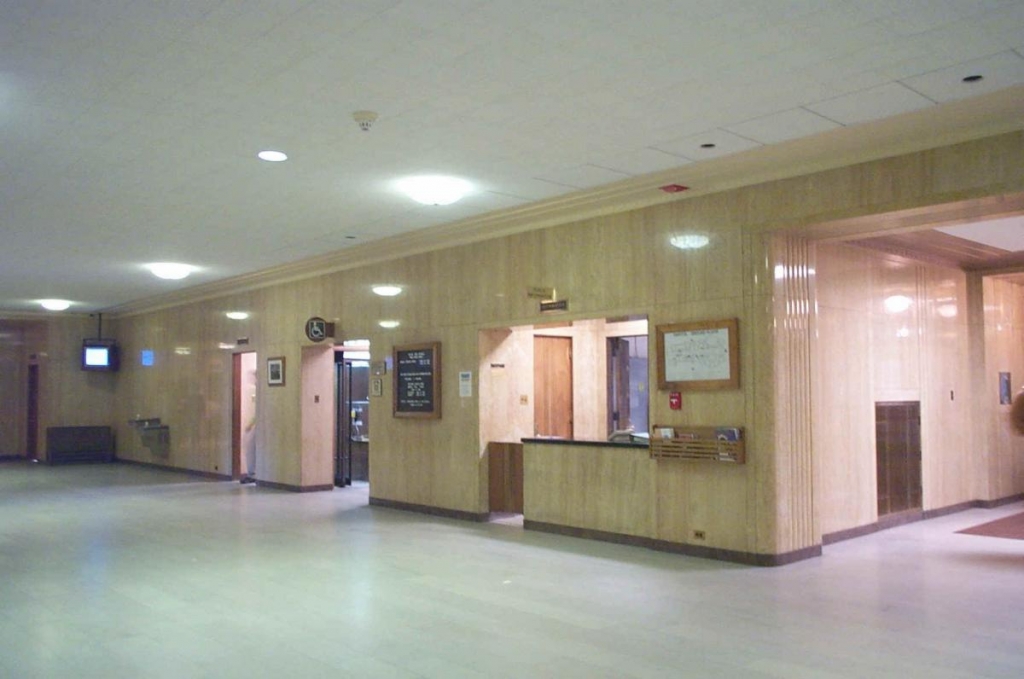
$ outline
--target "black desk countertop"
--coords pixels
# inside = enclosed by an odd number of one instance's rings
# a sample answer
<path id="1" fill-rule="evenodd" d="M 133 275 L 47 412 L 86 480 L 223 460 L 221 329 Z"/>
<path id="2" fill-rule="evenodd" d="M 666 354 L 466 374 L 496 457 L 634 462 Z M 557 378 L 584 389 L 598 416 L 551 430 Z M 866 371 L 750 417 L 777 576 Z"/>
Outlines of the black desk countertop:
<path id="1" fill-rule="evenodd" d="M 637 449 L 649 449 L 649 442 L 645 441 L 619 442 L 615 442 L 603 440 L 587 440 L 544 437 L 540 438 L 522 438 L 523 444 L 540 444 L 594 447 L 622 448 Z"/>

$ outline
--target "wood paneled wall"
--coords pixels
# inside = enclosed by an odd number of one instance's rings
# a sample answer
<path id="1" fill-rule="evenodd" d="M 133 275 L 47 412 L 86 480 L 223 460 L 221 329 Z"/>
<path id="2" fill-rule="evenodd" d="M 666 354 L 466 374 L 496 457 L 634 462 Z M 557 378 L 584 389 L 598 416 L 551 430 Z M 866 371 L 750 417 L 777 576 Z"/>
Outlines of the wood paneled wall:
<path id="1" fill-rule="evenodd" d="M 873 523 L 877 520 L 874 415 L 873 404 L 878 401 L 921 401 L 923 510 L 937 509 L 975 500 L 993 500 L 1024 491 L 1021 462 L 1024 444 L 1007 429 L 1008 406 L 998 406 L 998 372 L 1015 371 L 1024 379 L 1024 329 L 1020 321 L 1024 308 L 1024 293 L 1019 286 L 991 279 L 984 280 L 983 299 L 968 296 L 968 276 L 963 271 L 921 263 L 852 246 L 834 244 L 817 246 L 816 277 L 817 302 L 813 409 L 814 459 L 818 461 L 818 497 L 824 534 Z M 886 310 L 885 300 L 900 295 L 911 300 L 905 311 Z M 983 328 L 973 329 L 969 319 L 972 304 L 983 310 Z M 983 332 L 982 354 L 971 352 L 971 332 Z M 971 373 L 982 373 L 980 391 Z"/>
<path id="2" fill-rule="evenodd" d="M 922 375 L 913 355 L 937 366 L 947 354 L 939 338 L 963 336 L 963 317 L 940 319 L 921 311 L 910 328 L 918 339 L 896 341 L 890 321 L 870 306 L 877 301 L 826 290 L 818 330 L 830 333 L 829 370 L 845 379 L 813 381 L 831 416 L 829 427 L 814 426 L 814 455 L 829 447 L 829 462 L 821 471 L 820 527 L 804 514 L 811 491 L 803 440 L 808 425 L 799 410 L 788 423 L 777 421 L 807 382 L 799 338 L 779 336 L 779 303 L 801 300 L 802 292 L 775 287 L 774 267 L 791 264 L 791 251 L 772 242 L 773 233 L 796 230 L 813 234 L 813 226 L 830 220 L 1024 190 L 1024 133 L 1016 133 L 709 195 L 685 197 L 675 202 L 428 252 L 181 306 L 120 317 L 114 330 L 126 350 L 123 371 L 104 386 L 82 378 L 75 353 L 61 353 L 43 386 L 51 395 L 56 385 L 68 395 L 50 410 L 75 414 L 76 424 L 89 424 L 97 403 L 114 401 L 112 414 L 124 457 L 219 473 L 230 472 L 231 350 L 217 347 L 245 335 L 260 356 L 259 438 L 260 477 L 301 487 L 309 461 L 302 453 L 300 373 L 304 320 L 315 314 L 337 322 L 340 338 L 369 338 L 374 361 L 388 358 L 394 343 L 442 342 L 444 417 L 429 422 L 391 418 L 391 384 L 386 378 L 383 397 L 372 399 L 371 494 L 382 499 L 478 513 L 488 507 L 477 388 L 471 398 L 459 398 L 457 375 L 463 369 L 496 383 L 496 375 L 482 376 L 480 329 L 546 323 L 524 290 L 531 285 L 551 286 L 570 301 L 572 319 L 644 314 L 652 324 L 736 317 L 740 327 L 741 387 L 736 390 L 684 394 L 682 411 L 669 410 L 666 393 L 651 393 L 652 424 L 731 424 L 748 428 L 748 465 L 659 464 L 654 479 L 659 499 L 653 521 L 665 538 L 688 543 L 696 526 L 706 531 L 706 546 L 772 555 L 815 542 L 817 534 L 871 520 L 870 501 L 853 493 L 873 476 L 857 455 L 842 454 L 867 443 L 858 425 L 879 381 L 886 394 L 920 393 L 927 417 L 970 428 L 941 396 L 951 388 L 966 394 L 964 371 L 953 362 Z M 875 278 L 893 289 L 914 288 L 923 303 L 963 291 L 963 277 L 952 284 L 923 270 L 891 272 L 827 256 L 823 264 L 844 279 L 876 287 Z M 172 427 L 169 459 L 155 460 L 122 424 L 136 415 L 161 418 Z M 929 468 L 925 490 L 931 507 L 969 496 L 953 467 Z M 669 238 L 684 231 L 706 233 L 712 240 L 706 249 L 684 252 L 668 246 Z M 265 357 L 285 355 L 289 374 L 285 387 L 265 386 Z M 857 364 L 857 348 L 877 343 L 889 366 Z M 404 285 L 405 293 L 389 300 L 373 296 L 368 287 L 381 281 Z M 135 358 L 143 347 L 156 351 L 157 365 L 143 369 Z M 233 308 L 251 312 L 249 321 L 230 321 L 222 315 Z M 399 329 L 384 332 L 376 323 L 381 317 L 401 320 Z M 797 447 L 779 449 L 782 433 Z M 630 530 L 649 531 L 645 518 Z"/>
<path id="3" fill-rule="evenodd" d="M 26 321 L 0 320 L 0 392 L 3 396 L 3 403 L 0 409 L 0 457 L 9 456 L 20 456 L 24 454 L 26 439 L 25 429 L 27 414 L 27 377 L 28 355 L 26 349 Z"/>
<path id="4" fill-rule="evenodd" d="M 983 280 L 985 360 L 980 395 L 975 401 L 985 408 L 979 421 L 987 424 L 988 435 L 983 442 L 987 444 L 984 450 L 974 450 L 972 457 L 984 462 L 977 495 L 982 500 L 995 500 L 1024 492 L 1024 438 L 1014 432 L 1009 425 L 1009 406 L 999 404 L 999 372 L 1010 372 L 1012 393 L 1015 397 L 1024 387 L 1024 287 L 1000 280 L 987 277 Z"/>
<path id="5" fill-rule="evenodd" d="M 40 367 L 38 453 L 42 458 L 45 454 L 46 427 L 54 426 L 111 426 L 116 397 L 117 375 L 80 371 L 80 355 L 83 338 L 96 337 L 96 325 L 92 318 L 76 315 L 61 316 L 49 319 L 29 320 L 0 320 L 0 413 L 0 455 L 23 455 L 26 443 L 27 398 L 27 379 L 28 365 L 33 362 Z M 103 334 L 110 335 L 112 329 L 108 326 Z"/>

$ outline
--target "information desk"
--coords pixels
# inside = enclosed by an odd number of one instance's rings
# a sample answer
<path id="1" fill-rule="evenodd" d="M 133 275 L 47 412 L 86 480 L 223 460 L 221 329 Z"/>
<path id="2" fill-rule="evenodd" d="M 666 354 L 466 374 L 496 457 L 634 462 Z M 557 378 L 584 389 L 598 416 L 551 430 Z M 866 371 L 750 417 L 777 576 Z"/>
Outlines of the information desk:
<path id="1" fill-rule="evenodd" d="M 532 522 L 538 528 L 563 527 L 646 538 L 655 537 L 656 515 L 656 478 L 657 462 L 650 457 L 648 444 L 573 440 L 524 438 L 524 524 L 528 529 Z"/>

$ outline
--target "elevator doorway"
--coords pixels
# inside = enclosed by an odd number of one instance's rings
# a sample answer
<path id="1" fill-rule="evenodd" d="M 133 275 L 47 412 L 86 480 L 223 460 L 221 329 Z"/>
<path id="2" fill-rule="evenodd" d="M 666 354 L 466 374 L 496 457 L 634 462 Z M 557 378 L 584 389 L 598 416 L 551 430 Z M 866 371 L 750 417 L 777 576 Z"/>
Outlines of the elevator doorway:
<path id="1" fill-rule="evenodd" d="M 922 479 L 920 403 L 916 402 L 879 402 L 875 404 L 876 424 L 877 506 L 879 517 L 922 508 Z"/>
<path id="2" fill-rule="evenodd" d="M 369 386 L 370 376 L 368 345 L 357 349 L 346 349 L 335 353 L 336 392 L 336 439 L 334 484 L 340 487 L 350 486 L 355 482 L 369 482 L 369 445 L 370 437 Z"/>
<path id="3" fill-rule="evenodd" d="M 232 375 L 233 384 L 232 429 L 232 454 L 231 475 L 233 479 L 242 479 L 246 481 L 255 481 L 257 474 L 256 464 L 257 424 L 256 410 L 257 388 L 257 352 L 234 353 Z"/>

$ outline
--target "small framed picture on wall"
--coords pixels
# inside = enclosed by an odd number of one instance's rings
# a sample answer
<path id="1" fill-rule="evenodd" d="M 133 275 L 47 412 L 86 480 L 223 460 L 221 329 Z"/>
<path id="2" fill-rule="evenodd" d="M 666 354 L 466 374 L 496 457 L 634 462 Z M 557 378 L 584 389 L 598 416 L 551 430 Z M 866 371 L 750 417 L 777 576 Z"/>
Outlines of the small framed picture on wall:
<path id="1" fill-rule="evenodd" d="M 281 386 L 285 385 L 285 357 L 272 357 L 267 359 L 267 382 L 268 386 Z"/>

